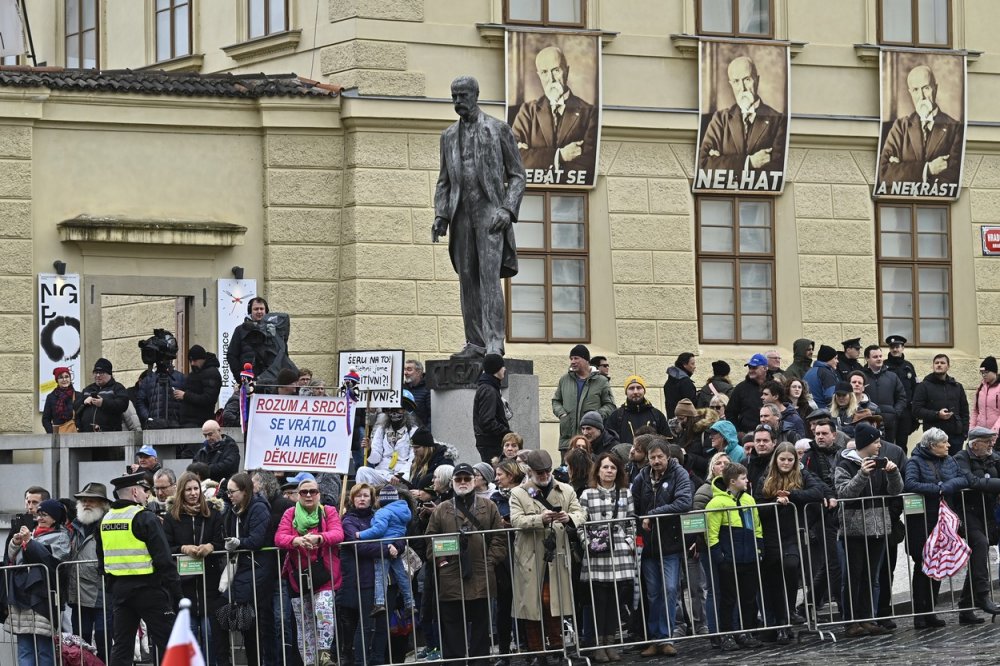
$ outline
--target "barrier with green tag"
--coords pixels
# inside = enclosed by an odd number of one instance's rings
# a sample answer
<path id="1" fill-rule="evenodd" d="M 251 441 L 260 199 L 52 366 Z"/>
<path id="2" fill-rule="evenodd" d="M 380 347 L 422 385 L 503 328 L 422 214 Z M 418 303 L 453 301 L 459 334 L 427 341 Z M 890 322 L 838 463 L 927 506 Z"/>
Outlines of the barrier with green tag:
<path id="1" fill-rule="evenodd" d="M 434 557 L 442 557 L 460 554 L 460 545 L 458 536 L 445 536 L 443 537 L 435 537 L 433 540 L 433 551 Z"/>
<path id="2" fill-rule="evenodd" d="M 905 494 L 903 497 L 905 515 L 919 515 L 924 513 L 925 507 L 924 497 L 919 494 Z"/>
<path id="3" fill-rule="evenodd" d="M 177 560 L 178 572 L 180 576 L 202 575 L 205 571 L 205 564 L 203 559 L 194 558 L 186 555 L 180 555 Z"/>
<path id="4" fill-rule="evenodd" d="M 706 518 L 705 514 L 695 514 L 691 515 L 682 515 L 681 520 L 682 534 L 698 534 L 703 533 L 707 530 Z"/>

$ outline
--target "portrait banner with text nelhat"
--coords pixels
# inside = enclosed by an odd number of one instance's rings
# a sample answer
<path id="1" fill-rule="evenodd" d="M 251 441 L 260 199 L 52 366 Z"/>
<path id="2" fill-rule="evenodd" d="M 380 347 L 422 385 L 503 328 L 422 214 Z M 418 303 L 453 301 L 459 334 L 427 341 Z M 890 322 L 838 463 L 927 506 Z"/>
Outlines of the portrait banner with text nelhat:
<path id="1" fill-rule="evenodd" d="M 784 189 L 790 102 L 789 45 L 727 40 L 723 41 L 701 40 L 699 46 L 699 126 L 693 191 L 697 193 L 721 192 L 759 194 L 778 194 Z"/>

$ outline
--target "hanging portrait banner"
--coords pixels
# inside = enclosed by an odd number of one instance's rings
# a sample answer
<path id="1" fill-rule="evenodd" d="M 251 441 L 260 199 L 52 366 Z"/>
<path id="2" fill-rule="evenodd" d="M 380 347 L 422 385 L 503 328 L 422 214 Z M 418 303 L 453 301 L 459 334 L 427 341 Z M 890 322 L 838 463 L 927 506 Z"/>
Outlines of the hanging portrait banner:
<path id="1" fill-rule="evenodd" d="M 699 126 L 693 191 L 697 193 L 712 192 L 738 192 L 754 194 L 777 194 L 783 191 L 789 138 L 788 132 L 790 99 L 789 50 L 788 44 L 768 44 L 740 41 L 701 40 L 699 46 Z"/>
<path id="2" fill-rule="evenodd" d="M 534 32 L 508 29 L 506 36 L 506 118 L 511 127 L 523 161 L 527 186 L 593 188 L 596 180 L 600 141 L 601 115 L 601 52 L 600 35 L 592 33 Z"/>
<path id="3" fill-rule="evenodd" d="M 961 54 L 915 51 L 882 50 L 880 56 L 881 106 L 881 128 L 873 197 L 880 198 L 927 200 L 953 200 L 959 197 L 964 156 L 967 115 L 966 88 L 966 56 Z"/>

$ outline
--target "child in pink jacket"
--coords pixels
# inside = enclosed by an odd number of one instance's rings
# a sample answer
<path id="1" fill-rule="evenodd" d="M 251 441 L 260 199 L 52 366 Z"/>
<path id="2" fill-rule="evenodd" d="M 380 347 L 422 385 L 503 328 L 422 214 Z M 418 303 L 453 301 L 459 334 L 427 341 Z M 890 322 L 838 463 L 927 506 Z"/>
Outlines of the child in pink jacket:
<path id="1" fill-rule="evenodd" d="M 998 364 L 996 358 L 988 355 L 983 361 L 980 367 L 980 373 L 982 377 L 982 382 L 976 392 L 971 408 L 969 430 L 978 427 L 985 427 L 997 433 L 1000 426 L 1000 381 L 998 381 Z"/>

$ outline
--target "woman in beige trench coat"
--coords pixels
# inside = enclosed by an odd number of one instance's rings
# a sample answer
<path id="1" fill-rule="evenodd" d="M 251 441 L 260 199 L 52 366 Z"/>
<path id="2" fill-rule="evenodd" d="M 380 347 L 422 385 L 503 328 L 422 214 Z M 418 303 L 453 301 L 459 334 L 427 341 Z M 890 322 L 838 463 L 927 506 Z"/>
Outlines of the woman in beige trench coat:
<path id="1" fill-rule="evenodd" d="M 511 492 L 510 503 L 511 524 L 516 530 L 514 549 L 514 616 L 524 621 L 528 648 L 533 652 L 544 650 L 547 637 L 550 649 L 561 647 L 561 616 L 574 613 L 570 565 L 571 555 L 568 532 L 585 523 L 586 515 L 572 487 L 555 480 L 551 475 L 552 461 L 548 453 L 542 450 L 529 451 L 524 457 L 529 468 L 528 481 Z M 554 536 L 554 556 L 551 562 L 545 563 L 546 537 Z M 532 659 L 531 666 L 545 666 L 545 656 Z"/>

